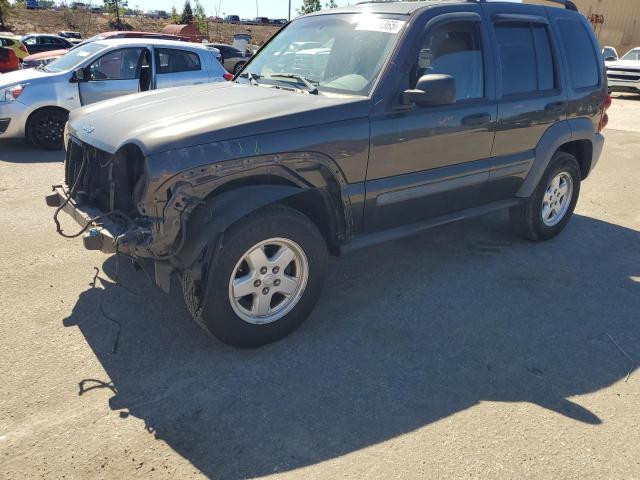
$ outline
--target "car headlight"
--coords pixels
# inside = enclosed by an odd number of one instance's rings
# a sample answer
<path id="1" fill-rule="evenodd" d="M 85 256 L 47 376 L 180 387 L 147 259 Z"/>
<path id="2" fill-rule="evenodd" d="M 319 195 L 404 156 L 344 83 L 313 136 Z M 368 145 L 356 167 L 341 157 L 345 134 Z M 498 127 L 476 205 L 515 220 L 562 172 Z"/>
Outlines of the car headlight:
<path id="1" fill-rule="evenodd" d="M 10 102 L 15 100 L 21 95 L 24 90 L 25 85 L 21 84 L 16 84 L 18 85 L 14 85 L 0 89 L 0 102 Z"/>

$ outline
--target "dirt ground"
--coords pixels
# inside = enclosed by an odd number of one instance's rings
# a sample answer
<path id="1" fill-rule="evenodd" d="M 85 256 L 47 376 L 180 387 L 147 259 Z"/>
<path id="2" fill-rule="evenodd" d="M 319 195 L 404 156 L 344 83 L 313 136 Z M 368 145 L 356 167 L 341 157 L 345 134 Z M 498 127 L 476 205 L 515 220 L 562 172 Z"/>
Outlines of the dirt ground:
<path id="1" fill-rule="evenodd" d="M 546 243 L 523 242 L 512 235 L 504 213 L 439 228 L 418 236 L 366 249 L 332 261 L 327 285 L 317 309 L 300 330 L 281 342 L 256 350 L 234 350 L 206 337 L 189 318 L 177 288 L 168 296 L 146 284 L 143 274 L 120 262 L 121 279 L 136 295 L 108 285 L 117 267 L 114 257 L 82 250 L 81 242 L 58 237 L 43 196 L 63 176 L 62 153 L 42 153 L 18 142 L 0 143 L 0 400 L 0 478 L 211 478 L 236 479 L 251 477 L 329 479 L 334 478 L 414 479 L 419 478 L 640 478 L 640 274 L 640 99 L 615 99 L 604 154 L 593 175 L 583 184 L 576 214 L 562 235 Z M 117 352 L 111 353 L 117 326 L 100 313 L 100 304 L 123 325 Z M 634 359 L 633 365 L 610 339 Z M 95 280 L 96 267 L 105 281 Z"/>
<path id="2" fill-rule="evenodd" d="M 7 20 L 8 27 L 13 33 L 21 35 L 34 32 L 39 33 L 56 33 L 63 30 L 79 31 L 86 38 L 102 32 L 109 31 L 113 29 L 109 24 L 111 18 L 107 15 L 92 13 L 86 10 L 74 10 L 50 11 L 46 10 L 38 11 L 15 8 L 10 13 Z M 208 35 L 211 41 L 215 42 L 232 43 L 235 33 L 249 33 L 252 37 L 252 44 L 261 46 L 281 27 L 267 26 L 250 26 L 225 24 L 209 22 L 208 26 L 209 30 L 201 32 Z M 155 19 L 131 16 L 123 17 L 123 21 L 131 26 L 132 30 L 155 32 L 160 32 L 165 25 L 169 24 L 170 20 Z"/>

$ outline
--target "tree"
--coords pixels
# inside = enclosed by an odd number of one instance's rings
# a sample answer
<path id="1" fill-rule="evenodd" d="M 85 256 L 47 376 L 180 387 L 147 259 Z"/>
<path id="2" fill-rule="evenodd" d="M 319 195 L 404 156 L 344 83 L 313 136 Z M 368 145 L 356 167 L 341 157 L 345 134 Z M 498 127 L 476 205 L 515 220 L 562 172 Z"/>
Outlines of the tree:
<path id="1" fill-rule="evenodd" d="M 172 23 L 175 24 L 179 24 L 181 19 L 177 12 L 177 10 L 175 6 L 173 6 L 171 10 L 171 13 L 170 18 Z"/>
<path id="2" fill-rule="evenodd" d="M 193 22 L 194 18 L 190 2 L 190 0 L 186 0 L 184 6 L 183 11 L 181 17 L 181 23 L 184 24 L 189 24 Z"/>
<path id="3" fill-rule="evenodd" d="M 106 11 L 111 14 L 115 15 L 116 21 L 116 25 L 120 25 L 121 21 L 120 17 L 121 9 L 124 9 L 128 7 L 128 0 L 103 0 L 104 6 Z"/>
<path id="4" fill-rule="evenodd" d="M 330 9 L 337 8 L 338 6 L 335 0 L 330 0 L 325 6 Z"/>
<path id="5" fill-rule="evenodd" d="M 300 9 L 298 9 L 298 14 L 303 15 L 317 11 L 321 10 L 322 6 L 319 0 L 303 0 L 303 3 Z"/>
<path id="6" fill-rule="evenodd" d="M 9 12 L 11 8 L 11 4 L 6 0 L 0 0 L 0 29 L 3 30 L 5 29 L 5 17 Z"/>
<path id="7" fill-rule="evenodd" d="M 200 32 L 208 34 L 208 21 L 205 9 L 202 5 L 199 0 L 196 0 L 195 4 L 194 15 L 195 21 L 197 25 Z"/>

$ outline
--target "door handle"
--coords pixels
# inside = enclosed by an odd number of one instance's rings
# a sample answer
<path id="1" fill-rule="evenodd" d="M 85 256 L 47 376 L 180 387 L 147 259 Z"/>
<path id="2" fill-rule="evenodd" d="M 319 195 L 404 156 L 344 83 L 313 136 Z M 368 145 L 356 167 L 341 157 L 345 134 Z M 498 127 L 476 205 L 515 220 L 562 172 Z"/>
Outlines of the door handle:
<path id="1" fill-rule="evenodd" d="M 568 105 L 569 104 L 565 101 L 556 101 L 558 102 L 553 102 L 548 104 L 544 107 L 546 112 L 555 113 L 560 112 L 566 109 Z"/>
<path id="2" fill-rule="evenodd" d="M 462 125 L 469 126 L 479 126 L 484 125 L 490 123 L 492 116 L 488 113 L 477 113 L 479 114 L 474 114 L 464 117 L 461 121 Z"/>

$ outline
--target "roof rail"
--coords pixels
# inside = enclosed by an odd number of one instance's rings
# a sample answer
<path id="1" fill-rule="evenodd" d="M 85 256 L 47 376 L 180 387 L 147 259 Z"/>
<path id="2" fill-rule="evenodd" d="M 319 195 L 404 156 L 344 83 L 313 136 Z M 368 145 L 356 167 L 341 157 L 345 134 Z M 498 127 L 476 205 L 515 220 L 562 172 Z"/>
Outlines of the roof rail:
<path id="1" fill-rule="evenodd" d="M 543 0 L 551 3 L 555 3 L 564 5 L 567 10 L 578 11 L 578 9 L 574 2 L 570 0 Z M 466 0 L 467 2 L 478 3 L 485 3 L 488 1 L 486 0 Z"/>

